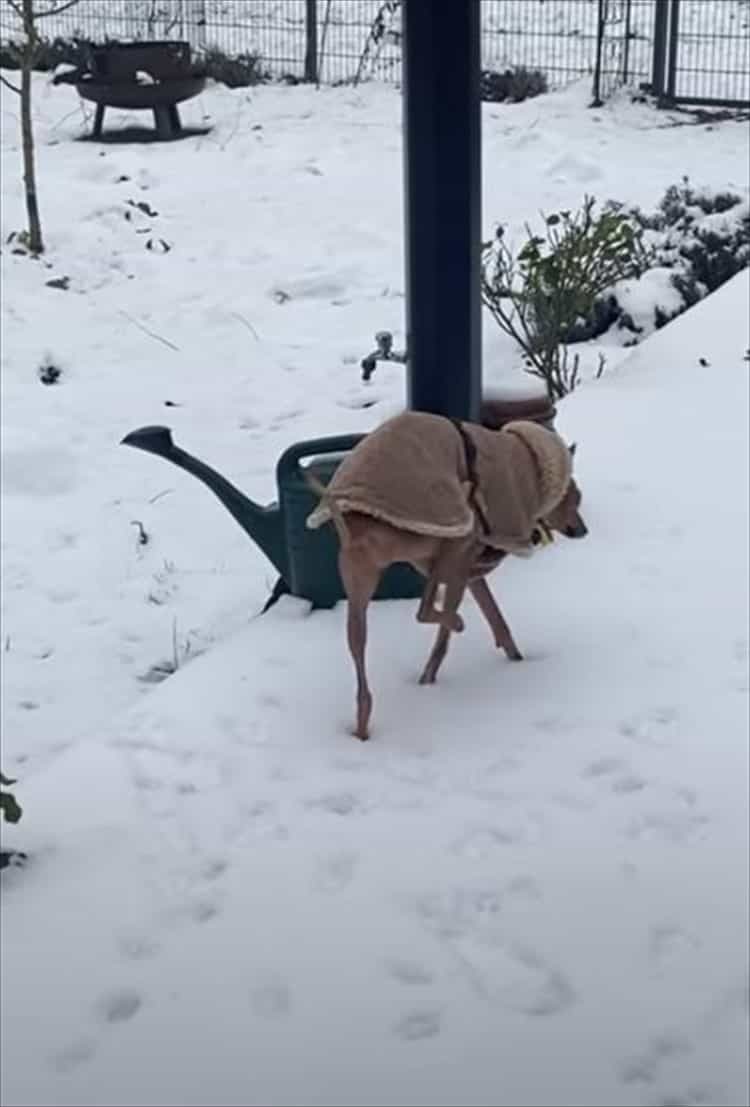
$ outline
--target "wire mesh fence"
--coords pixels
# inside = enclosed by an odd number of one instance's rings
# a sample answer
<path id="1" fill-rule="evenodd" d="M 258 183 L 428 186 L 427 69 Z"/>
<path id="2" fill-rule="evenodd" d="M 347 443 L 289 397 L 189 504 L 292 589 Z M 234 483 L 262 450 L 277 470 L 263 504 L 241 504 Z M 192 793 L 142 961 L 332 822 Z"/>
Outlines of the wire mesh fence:
<path id="1" fill-rule="evenodd" d="M 696 103 L 739 106 L 750 103 L 750 1 L 709 5 L 691 0 L 670 0 L 667 50 L 666 87 L 663 91 L 666 99 L 685 104 Z"/>
<path id="2" fill-rule="evenodd" d="M 598 95 L 604 99 L 622 84 L 648 84 L 653 76 L 655 47 L 667 49 L 662 96 L 684 101 L 750 103 L 750 0 L 482 0 L 482 66 L 496 71 L 520 66 L 543 72 L 553 90 L 583 77 L 596 78 Z M 370 79 L 401 81 L 401 0 L 103 0 L 80 0 L 43 24 L 45 35 L 89 40 L 179 38 L 190 42 L 195 51 L 214 50 L 234 58 L 257 53 L 268 76 L 336 83 Z M 18 19 L 8 0 L 0 0 L 0 39 L 7 41 L 18 37 Z M 662 43 L 654 34 L 660 5 L 667 16 L 671 37 Z M 43 7 L 52 0 L 38 0 Z"/>
<path id="3" fill-rule="evenodd" d="M 599 3 L 594 86 L 594 96 L 603 101 L 620 86 L 648 84 L 651 76 L 654 20 L 656 8 L 655 0 L 603 0 Z"/>

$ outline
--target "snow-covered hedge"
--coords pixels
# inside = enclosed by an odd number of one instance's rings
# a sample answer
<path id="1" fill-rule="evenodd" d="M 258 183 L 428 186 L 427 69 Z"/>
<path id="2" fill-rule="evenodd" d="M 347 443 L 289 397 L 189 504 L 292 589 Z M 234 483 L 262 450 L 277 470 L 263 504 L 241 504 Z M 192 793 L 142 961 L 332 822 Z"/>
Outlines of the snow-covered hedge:
<path id="1" fill-rule="evenodd" d="M 523 66 L 518 66 L 499 71 L 488 69 L 482 70 L 480 81 L 480 94 L 483 101 L 498 102 L 510 101 L 516 103 L 546 93 L 549 86 L 546 74 L 538 69 L 529 69 Z"/>
<path id="2" fill-rule="evenodd" d="M 619 282 L 598 299 L 591 316 L 578 322 L 565 337 L 569 343 L 597 337 L 609 331 L 622 333 L 623 344 L 632 345 L 662 326 L 715 290 L 750 263 L 750 204 L 747 197 L 728 191 L 718 192 L 693 188 L 686 177 L 681 184 L 670 186 L 654 212 L 648 213 L 637 207 L 626 208 L 623 204 L 609 203 L 612 209 L 626 215 L 643 233 L 643 241 L 649 253 L 649 267 L 641 277 Z"/>

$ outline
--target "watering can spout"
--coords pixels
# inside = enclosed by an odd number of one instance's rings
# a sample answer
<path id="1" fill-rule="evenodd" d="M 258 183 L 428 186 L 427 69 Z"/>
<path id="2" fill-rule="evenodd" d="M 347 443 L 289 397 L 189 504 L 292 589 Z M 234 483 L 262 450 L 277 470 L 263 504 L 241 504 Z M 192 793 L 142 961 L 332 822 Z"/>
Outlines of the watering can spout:
<path id="1" fill-rule="evenodd" d="M 155 425 L 140 428 L 128 433 L 120 443 L 159 455 L 197 477 L 214 493 L 242 528 L 267 556 L 283 578 L 287 572 L 287 559 L 285 549 L 281 513 L 277 505 L 261 506 L 245 495 L 223 476 L 203 462 L 175 445 L 169 427 Z"/>
<path id="2" fill-rule="evenodd" d="M 121 444 L 128 445 L 164 456 L 168 458 L 171 450 L 175 449 L 170 428 L 163 426 L 146 426 L 131 432 L 122 439 Z"/>

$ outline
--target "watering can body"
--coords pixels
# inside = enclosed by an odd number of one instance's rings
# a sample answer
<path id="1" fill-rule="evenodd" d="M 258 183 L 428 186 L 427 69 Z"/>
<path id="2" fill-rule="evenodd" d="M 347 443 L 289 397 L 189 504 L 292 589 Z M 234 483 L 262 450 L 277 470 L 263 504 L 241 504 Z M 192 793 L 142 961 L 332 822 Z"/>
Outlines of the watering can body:
<path id="1" fill-rule="evenodd" d="M 334 527 L 329 525 L 313 530 L 306 528 L 306 520 L 317 505 L 318 499 L 305 480 L 304 461 L 308 461 L 310 471 L 322 484 L 327 485 L 346 452 L 354 448 L 364 435 L 347 435 L 318 439 L 296 444 L 287 449 L 278 461 L 276 474 L 287 567 L 285 579 L 293 595 L 309 599 L 315 607 L 331 607 L 345 595 L 338 569 L 338 540 Z M 411 566 L 396 563 L 384 572 L 374 598 L 379 599 L 413 598 L 422 595 L 424 580 Z"/>

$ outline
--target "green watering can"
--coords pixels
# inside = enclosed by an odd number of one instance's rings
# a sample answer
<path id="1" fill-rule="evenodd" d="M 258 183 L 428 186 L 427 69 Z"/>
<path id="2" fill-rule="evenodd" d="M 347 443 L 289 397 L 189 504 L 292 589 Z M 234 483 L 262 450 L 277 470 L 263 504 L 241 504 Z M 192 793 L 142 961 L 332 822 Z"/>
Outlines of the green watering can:
<path id="1" fill-rule="evenodd" d="M 210 488 L 252 540 L 257 544 L 279 573 L 279 578 L 264 610 L 286 593 L 309 600 L 314 608 L 330 608 L 345 596 L 338 569 L 338 540 L 332 525 L 309 531 L 304 523 L 316 505 L 318 499 L 306 484 L 302 462 L 308 458 L 310 470 L 323 485 L 328 483 L 345 453 L 354 448 L 365 435 L 355 434 L 332 436 L 294 444 L 281 455 L 276 468 L 278 502 L 265 506 L 255 503 L 211 467 L 175 445 L 169 427 L 147 426 L 128 433 L 122 443 L 160 456 L 195 476 Z M 424 580 L 411 566 L 396 563 L 384 572 L 374 599 L 414 598 L 422 595 Z"/>

